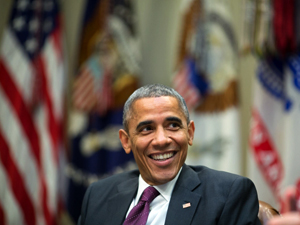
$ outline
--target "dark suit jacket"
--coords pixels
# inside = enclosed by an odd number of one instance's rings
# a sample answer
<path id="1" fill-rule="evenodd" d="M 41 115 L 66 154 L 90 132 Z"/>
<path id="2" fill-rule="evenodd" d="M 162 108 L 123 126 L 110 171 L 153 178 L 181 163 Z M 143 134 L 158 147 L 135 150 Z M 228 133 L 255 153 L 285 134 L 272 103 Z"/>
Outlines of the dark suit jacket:
<path id="1" fill-rule="evenodd" d="M 259 207 L 257 195 L 255 187 L 251 180 L 247 178 L 224 172 L 213 170 L 203 166 L 192 167 L 192 166 L 183 165 L 182 171 L 175 185 L 170 202 L 165 223 L 167 225 L 182 225 L 195 224 L 211 225 L 215 224 L 222 225 L 241 225 L 260 224 L 259 220 L 257 216 Z M 83 201 L 81 216 L 78 221 L 78 225 L 98 225 L 102 224 L 109 225 L 121 225 L 125 218 L 128 209 L 137 192 L 139 172 L 137 170 L 112 176 L 108 178 L 94 183 L 88 188 Z M 184 203 L 191 203 L 191 207 L 183 208 Z"/>

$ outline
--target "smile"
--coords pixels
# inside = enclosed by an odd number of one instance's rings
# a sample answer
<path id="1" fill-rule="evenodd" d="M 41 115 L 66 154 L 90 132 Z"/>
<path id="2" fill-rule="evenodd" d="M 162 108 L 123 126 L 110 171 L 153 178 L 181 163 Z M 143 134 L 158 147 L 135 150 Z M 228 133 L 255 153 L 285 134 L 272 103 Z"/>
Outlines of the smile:
<path id="1" fill-rule="evenodd" d="M 150 157 L 155 160 L 161 161 L 166 160 L 173 157 L 175 154 L 175 152 L 171 152 L 169 153 L 159 154 L 151 155 Z"/>

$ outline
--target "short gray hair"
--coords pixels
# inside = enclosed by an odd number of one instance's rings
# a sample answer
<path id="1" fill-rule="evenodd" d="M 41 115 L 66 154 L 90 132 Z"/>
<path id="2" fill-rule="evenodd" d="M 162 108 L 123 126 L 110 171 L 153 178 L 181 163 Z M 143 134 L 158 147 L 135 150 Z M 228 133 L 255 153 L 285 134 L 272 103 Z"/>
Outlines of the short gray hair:
<path id="1" fill-rule="evenodd" d="M 160 84 L 150 84 L 140 88 L 135 91 L 131 95 L 127 100 L 125 103 L 123 111 L 123 124 L 124 128 L 127 133 L 129 132 L 128 124 L 129 122 L 129 117 L 132 112 L 132 106 L 135 101 L 142 98 L 148 98 L 166 96 L 170 96 L 176 98 L 182 111 L 183 112 L 188 125 L 190 121 L 188 109 L 186 105 L 185 101 L 181 95 L 173 89 L 164 85 Z"/>

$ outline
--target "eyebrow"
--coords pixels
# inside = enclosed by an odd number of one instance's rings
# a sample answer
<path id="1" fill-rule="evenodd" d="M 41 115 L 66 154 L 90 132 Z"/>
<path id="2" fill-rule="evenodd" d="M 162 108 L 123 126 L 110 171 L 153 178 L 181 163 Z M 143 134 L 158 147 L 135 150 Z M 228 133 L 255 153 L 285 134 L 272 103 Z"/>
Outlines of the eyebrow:
<path id="1" fill-rule="evenodd" d="M 182 124 L 182 120 L 180 118 L 176 117 L 168 117 L 167 116 L 166 121 L 175 121 L 181 124 Z"/>
<path id="2" fill-rule="evenodd" d="M 140 127 L 152 124 L 154 122 L 151 120 L 145 120 L 147 121 L 143 121 L 138 124 L 136 128 L 136 130 L 139 130 Z M 182 124 L 182 120 L 180 118 L 176 117 L 167 117 L 166 120 L 167 121 L 171 122 L 169 121 L 177 122 L 181 124 Z"/>
<path id="3" fill-rule="evenodd" d="M 143 126 L 152 124 L 154 122 L 151 120 L 146 120 L 148 121 L 143 121 L 138 124 L 136 128 L 136 130 L 140 130 L 138 129 Z"/>

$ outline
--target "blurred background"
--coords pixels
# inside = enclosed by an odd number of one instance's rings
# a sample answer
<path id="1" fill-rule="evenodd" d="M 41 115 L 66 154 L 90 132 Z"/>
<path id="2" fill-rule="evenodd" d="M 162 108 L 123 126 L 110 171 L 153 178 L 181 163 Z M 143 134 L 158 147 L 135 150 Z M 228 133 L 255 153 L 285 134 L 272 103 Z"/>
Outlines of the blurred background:
<path id="1" fill-rule="evenodd" d="M 257 187 L 259 198 L 280 209 L 281 193 L 287 187 L 296 183 L 300 176 L 300 167 L 298 162 L 300 157 L 298 132 L 300 125 L 300 61 L 298 54 L 300 40 L 299 23 L 300 1 L 268 0 L 73 0 L 0 0 L 0 40 L 1 44 L 0 63 L 0 224 L 76 224 L 79 215 L 83 196 L 88 185 L 95 181 L 120 172 L 136 168 L 132 154 L 125 155 L 118 138 L 118 131 L 122 126 L 122 108 L 126 100 L 135 89 L 145 84 L 160 83 L 173 87 L 184 97 L 196 126 L 195 143 L 190 147 L 186 164 L 201 165 L 250 177 Z"/>

